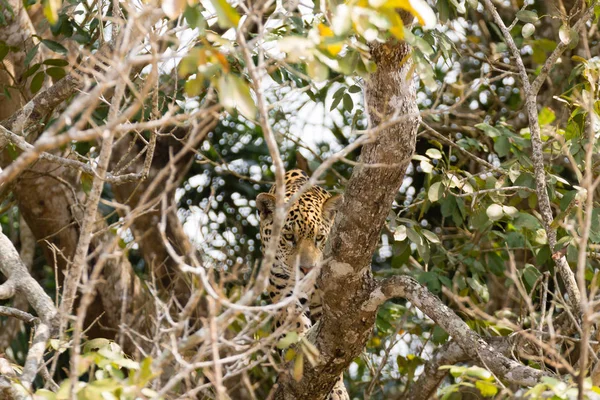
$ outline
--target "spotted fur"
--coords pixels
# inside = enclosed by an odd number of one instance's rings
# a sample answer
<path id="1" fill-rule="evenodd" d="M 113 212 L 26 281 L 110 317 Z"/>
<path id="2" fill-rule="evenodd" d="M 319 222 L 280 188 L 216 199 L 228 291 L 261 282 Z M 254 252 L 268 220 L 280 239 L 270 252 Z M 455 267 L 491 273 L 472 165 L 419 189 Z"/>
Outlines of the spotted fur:
<path id="1" fill-rule="evenodd" d="M 268 295 L 273 303 L 292 295 L 297 281 L 305 282 L 304 278 L 312 270 L 319 267 L 323 256 L 322 252 L 333 223 L 336 211 L 342 200 L 341 195 L 332 195 L 320 187 L 314 186 L 302 194 L 296 202 L 290 206 L 277 244 L 275 259 L 269 278 Z M 321 305 L 320 296 L 314 282 L 317 274 L 312 274 L 313 280 L 306 285 L 299 285 L 298 297 L 299 301 L 280 312 L 275 321 L 277 328 L 286 322 L 291 322 L 292 329 L 302 336 L 321 315 Z M 275 196 L 275 186 L 267 193 L 260 193 L 256 200 L 260 215 L 260 227 L 263 249 L 267 248 L 272 238 L 272 231 L 276 201 Z M 309 179 L 305 172 L 297 169 L 285 173 L 285 197 L 286 203 Z M 341 377 L 329 395 L 328 400 L 347 400 L 349 398 Z"/>

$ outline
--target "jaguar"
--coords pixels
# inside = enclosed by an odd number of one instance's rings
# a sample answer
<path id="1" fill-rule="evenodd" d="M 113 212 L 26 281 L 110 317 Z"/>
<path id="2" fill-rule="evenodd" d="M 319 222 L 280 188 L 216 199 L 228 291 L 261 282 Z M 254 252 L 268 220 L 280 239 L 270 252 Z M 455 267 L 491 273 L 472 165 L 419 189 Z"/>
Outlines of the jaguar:
<path id="1" fill-rule="evenodd" d="M 285 199 L 288 210 L 276 247 L 275 258 L 269 275 L 268 296 L 271 302 L 276 303 L 295 294 L 297 299 L 288 306 L 281 309 L 274 321 L 277 328 L 286 323 L 290 324 L 292 330 L 302 337 L 318 320 L 322 310 L 320 294 L 315 284 L 318 271 L 323 258 L 323 250 L 335 218 L 336 212 L 343 200 L 342 195 L 333 195 L 319 186 L 312 186 L 298 197 L 294 204 L 288 205 L 289 201 L 310 178 L 303 170 L 295 169 L 285 173 Z M 275 186 L 267 193 L 262 193 L 257 196 L 256 203 L 260 218 L 260 232 L 263 251 L 267 249 L 272 239 L 273 228 L 276 205 Z M 328 396 L 326 400 L 350 400 L 341 376 Z M 306 279 L 308 274 L 317 269 L 311 276 L 312 280 Z M 298 284 L 309 281 L 309 286 Z"/>

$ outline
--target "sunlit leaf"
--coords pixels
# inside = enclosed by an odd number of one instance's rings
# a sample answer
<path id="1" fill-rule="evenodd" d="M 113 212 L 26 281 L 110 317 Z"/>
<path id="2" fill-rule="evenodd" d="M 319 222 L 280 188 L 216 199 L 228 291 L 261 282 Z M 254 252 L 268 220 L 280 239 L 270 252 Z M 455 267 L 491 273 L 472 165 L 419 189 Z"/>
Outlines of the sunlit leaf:
<path id="1" fill-rule="evenodd" d="M 332 20 L 332 27 L 333 31 L 336 36 L 344 36 L 348 34 L 352 26 L 352 22 L 350 14 L 351 12 L 351 8 L 345 4 L 341 4 L 336 8 L 335 13 Z"/>
<path id="2" fill-rule="evenodd" d="M 441 197 L 443 193 L 444 188 L 442 182 L 434 182 L 430 187 L 428 191 L 428 197 L 431 202 L 437 202 Z"/>
<path id="3" fill-rule="evenodd" d="M 161 7 L 163 11 L 170 19 L 174 19 L 178 18 L 185 9 L 187 5 L 187 0 L 162 0 Z"/>
<path id="4" fill-rule="evenodd" d="M 441 152 L 437 149 L 433 148 L 431 148 L 426 151 L 426 155 L 431 158 L 434 159 L 440 159 L 443 157 Z"/>
<path id="5" fill-rule="evenodd" d="M 218 24 L 221 28 L 228 28 L 235 27 L 239 24 L 240 17 L 237 11 L 225 0 L 211 0 L 211 3 L 215 8 L 217 14 L 217 18 Z"/>
<path id="6" fill-rule="evenodd" d="M 292 331 L 287 333 L 277 342 L 276 347 L 279 349 L 285 349 L 298 342 L 300 339 L 297 333 Z"/>
<path id="7" fill-rule="evenodd" d="M 435 233 L 430 231 L 426 229 L 422 229 L 422 233 L 423 235 L 429 242 L 434 243 L 440 243 L 440 239 L 438 237 Z"/>
<path id="8" fill-rule="evenodd" d="M 528 23 L 524 25 L 522 29 L 522 35 L 524 38 L 528 38 L 533 35 L 533 34 L 535 31 L 535 27 L 533 24 L 529 23 Z"/>
<path id="9" fill-rule="evenodd" d="M 498 204 L 492 204 L 486 209 L 486 213 L 489 219 L 493 221 L 494 221 L 498 220 L 502 218 L 504 214 L 502 206 Z"/>
<path id="10" fill-rule="evenodd" d="M 223 75 L 218 79 L 219 97 L 220 101 L 223 106 L 230 111 L 235 109 L 241 113 L 245 117 L 249 119 L 254 119 L 256 114 L 256 106 L 254 100 L 252 99 L 248 85 L 245 81 L 238 77 L 233 75 Z"/>
<path id="11" fill-rule="evenodd" d="M 394 240 L 397 241 L 402 241 L 406 240 L 407 236 L 407 231 L 406 226 L 402 225 L 399 225 L 396 229 L 394 233 Z"/>

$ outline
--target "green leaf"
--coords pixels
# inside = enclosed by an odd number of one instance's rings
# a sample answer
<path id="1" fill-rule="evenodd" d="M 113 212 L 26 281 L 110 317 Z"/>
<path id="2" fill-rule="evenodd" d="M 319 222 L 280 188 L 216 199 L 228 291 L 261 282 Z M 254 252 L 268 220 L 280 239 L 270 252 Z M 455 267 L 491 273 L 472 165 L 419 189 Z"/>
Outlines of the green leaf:
<path id="1" fill-rule="evenodd" d="M 8 53 L 10 49 L 9 47 L 4 41 L 0 41 L 0 62 L 5 58 Z"/>
<path id="2" fill-rule="evenodd" d="M 487 370 L 483 368 L 475 366 L 470 366 L 472 367 L 468 367 L 465 371 L 465 375 L 473 377 L 479 379 L 484 380 L 488 380 L 493 378 L 492 374 Z"/>
<path id="3" fill-rule="evenodd" d="M 440 243 L 440 240 L 437 235 L 433 232 L 426 229 L 422 229 L 421 233 L 429 242 L 434 243 Z"/>
<path id="4" fill-rule="evenodd" d="M 337 107 L 341 101 L 343 97 L 344 96 L 338 96 L 336 97 L 334 93 L 333 101 L 330 108 L 330 111 L 332 111 L 337 108 Z"/>
<path id="5" fill-rule="evenodd" d="M 36 74 L 31 81 L 30 89 L 33 94 L 37 93 L 41 88 L 43 84 L 45 77 L 45 73 L 42 71 Z"/>
<path id="6" fill-rule="evenodd" d="M 38 389 L 35 393 L 35 398 L 39 400 L 56 400 L 57 397 L 56 393 L 50 391 L 46 389 Z"/>
<path id="7" fill-rule="evenodd" d="M 69 64 L 67 60 L 61 59 L 48 59 L 43 61 L 43 64 L 46 65 L 60 67 L 68 66 Z"/>
<path id="8" fill-rule="evenodd" d="M 437 293 L 441 290 L 441 285 L 438 276 L 435 272 L 431 271 L 425 271 L 418 275 L 418 281 L 422 284 L 427 286 L 430 291 Z"/>
<path id="9" fill-rule="evenodd" d="M 541 227 L 539 220 L 534 216 L 526 213 L 520 212 L 515 218 L 513 223 L 515 227 L 527 229 L 531 231 L 534 231 Z"/>
<path id="10" fill-rule="evenodd" d="M 37 52 L 39 48 L 39 43 L 37 44 L 27 52 L 24 62 L 26 66 L 28 66 L 37 53 Z"/>
<path id="11" fill-rule="evenodd" d="M 497 137 L 497 138 L 494 144 L 494 149 L 500 158 L 501 157 L 505 157 L 509 155 L 510 153 L 511 145 L 509 139 L 505 136 L 504 135 Z"/>
<path id="12" fill-rule="evenodd" d="M 191 97 L 198 96 L 201 92 L 204 86 L 202 80 L 197 77 L 193 79 L 189 79 L 185 84 L 185 91 L 187 95 Z"/>
<path id="13" fill-rule="evenodd" d="M 482 301 L 487 302 L 489 301 L 489 292 L 487 286 L 482 284 L 476 277 L 476 274 L 475 276 L 471 278 L 472 277 L 467 278 L 467 282 L 469 285 L 477 294 L 482 300 Z"/>
<path id="14" fill-rule="evenodd" d="M 494 138 L 502 135 L 500 131 L 497 128 L 493 127 L 486 123 L 479 123 L 481 124 L 476 124 L 475 127 L 481 130 L 485 133 L 490 137 Z"/>
<path id="15" fill-rule="evenodd" d="M 219 27 L 224 28 L 222 29 L 228 28 L 235 27 L 239 24 L 240 17 L 237 11 L 225 0 L 211 0 L 211 3 L 215 8 L 217 15 L 217 20 Z"/>
<path id="16" fill-rule="evenodd" d="M 52 77 L 54 81 L 55 82 L 61 79 L 66 75 L 66 71 L 63 68 L 57 67 L 46 68 L 46 74 Z"/>
<path id="17" fill-rule="evenodd" d="M 528 23 L 533 23 L 537 21 L 538 19 L 537 13 L 533 11 L 527 10 L 519 10 L 516 14 L 517 17 L 520 21 Z"/>
<path id="18" fill-rule="evenodd" d="M 69 52 L 68 51 L 64 46 L 59 43 L 58 42 L 46 39 L 44 39 L 40 42 L 43 44 L 49 49 L 57 53 L 63 54 L 67 54 Z"/>
<path id="19" fill-rule="evenodd" d="M 42 64 L 36 63 L 25 71 L 22 76 L 22 79 L 25 79 L 31 76 L 38 71 Z"/>
<path id="20" fill-rule="evenodd" d="M 328 79 L 329 75 L 329 68 L 324 64 L 315 58 L 316 59 L 308 60 L 306 64 L 307 70 L 308 75 L 316 82 L 322 82 Z"/>
<path id="21" fill-rule="evenodd" d="M 204 35 L 207 24 L 205 19 L 200 10 L 199 7 L 191 7 L 188 5 L 183 15 L 187 22 L 190 27 L 199 29 L 200 36 Z"/>
<path id="22" fill-rule="evenodd" d="M 532 289 L 539 276 L 541 276 L 541 275 L 540 271 L 531 264 L 526 264 L 526 266 L 523 271 L 522 275 L 524 280 L 527 285 L 528 290 Z"/>
<path id="23" fill-rule="evenodd" d="M 351 113 L 354 106 L 352 98 L 348 93 L 345 93 L 343 97 L 343 104 L 344 110 Z"/>
<path id="24" fill-rule="evenodd" d="M 435 325 L 432 332 L 432 341 L 436 344 L 442 344 L 446 342 L 449 337 L 449 336 L 446 331 L 445 331 L 440 327 L 441 326 Z"/>

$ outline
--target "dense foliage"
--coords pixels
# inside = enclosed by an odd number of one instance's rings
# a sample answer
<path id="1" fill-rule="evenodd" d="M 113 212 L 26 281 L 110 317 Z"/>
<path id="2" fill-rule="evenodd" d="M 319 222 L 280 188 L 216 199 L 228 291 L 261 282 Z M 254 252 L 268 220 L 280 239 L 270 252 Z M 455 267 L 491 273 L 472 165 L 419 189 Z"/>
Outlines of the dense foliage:
<path id="1" fill-rule="evenodd" d="M 26 53 L 18 82 L 2 86 L 2 101 L 16 101 L 19 91 L 25 99 L 60 82 L 91 54 L 100 54 L 104 45 L 121 46 L 117 33 L 142 19 L 152 20 L 147 37 L 132 29 L 135 45 L 123 46 L 123 57 L 151 60 L 132 73 L 126 86 L 119 112 L 126 116 L 122 124 L 141 124 L 132 133 L 149 142 L 152 121 L 164 120 L 159 129 L 192 121 L 215 104 L 218 121 L 197 146 L 174 191 L 178 217 L 204 265 L 214 268 L 211 277 L 231 299 L 239 299 L 244 288 L 257 277 L 262 256 L 254 198 L 275 183 L 273 156 L 265 139 L 256 90 L 263 91 L 268 103 L 265 109 L 286 169 L 300 167 L 310 172 L 332 157 L 336 161 L 320 179 L 327 190 L 343 192 L 361 152 L 357 148 L 342 157 L 340 152 L 368 133 L 368 115 L 383 111 L 364 109 L 363 84 L 377 67 L 369 57 L 370 43 L 403 40 L 411 44 L 421 121 L 416 149 L 373 255 L 372 272 L 378 279 L 401 274 L 413 276 L 458 313 L 481 336 L 507 336 L 524 331 L 540 338 L 569 306 L 569 297 L 555 266 L 556 257 L 565 255 L 589 301 L 589 323 L 595 322 L 600 216 L 597 194 L 600 60 L 599 7 L 595 2 L 497 2 L 496 7 L 508 27 L 530 76 L 535 78 L 560 42 L 569 46 L 544 80 L 536 100 L 548 194 L 554 218 L 548 226 L 540 212 L 532 148 L 531 125 L 524 108 L 526 101 L 518 70 L 501 32 L 481 1 L 372 0 L 316 2 L 246 2 L 165 0 L 159 3 L 46 0 L 24 2 L 38 31 L 23 48 L 0 40 L 0 67 L 7 72 L 11 55 Z M 395 299 L 380 308 L 371 338 L 344 376 L 351 398 L 404 399 L 435 350 L 449 340 L 448 334 L 407 300 Z M 468 363 L 454 366 L 437 393 L 443 398 L 460 398 L 470 391 L 484 396 L 540 398 L 551 390 L 556 398 L 572 398 L 577 391 L 578 335 L 558 334 L 547 340 L 557 354 L 533 354 L 522 362 L 537 369 L 571 374 L 571 378 L 548 378 L 533 388 L 507 386 L 485 369 Z M 83 344 L 77 388 L 80 399 L 165 397 L 150 355 L 131 358 L 114 342 L 91 335 Z M 138 277 L 150 281 L 151 269 L 115 198 L 115 183 L 106 182 L 99 209 Z M 77 124 L 80 131 L 106 126 L 113 116 L 109 101 L 96 103 L 90 111 L 77 110 L 73 121 L 57 126 L 63 112 L 80 98 L 72 96 L 41 121 L 43 132 L 54 125 L 58 136 Z M 271 363 L 281 352 L 252 354 L 245 377 L 257 398 L 266 398 L 278 376 Z M 0 223 L 4 233 L 19 247 L 20 199 L 0 176 Z M 101 134 L 77 138 L 50 148 L 59 154 L 93 166 L 100 160 Z M 67 399 L 69 391 L 69 359 L 64 356 L 53 362 L 58 391 L 41 378 L 35 380 L 38 398 Z M 39 245 L 30 272 L 58 305 L 55 266 Z M 22 328 L 10 340 L 10 348 L 0 349 L 14 366 L 25 364 L 31 330 Z M 66 338 L 50 340 L 47 360 L 73 346 Z M 7 0 L 0 0 L 0 31 L 17 11 Z M 100 86 L 105 69 L 80 68 L 94 78 L 86 82 L 88 92 Z M 94 177 L 81 171 L 76 190 L 89 195 Z M 239 334 L 247 321 L 242 314 L 220 335 Z M 596 8 L 591 20 L 578 32 L 573 26 L 589 7 Z M 25 149 L 10 143 L 5 149 L 12 161 L 25 153 Z M 194 383 L 207 383 L 200 366 L 190 371 Z M 585 386 L 599 394 L 597 378 L 592 372 Z M 177 385 L 168 396 L 180 396 L 192 381 Z M 557 245 L 552 249 L 548 242 L 548 228 L 557 231 Z M 270 333 L 268 326 L 252 332 L 256 341 Z M 248 384 L 229 385 L 235 399 Z M 402 13 L 416 16 L 417 24 L 403 24 Z M 154 155 L 167 163 L 172 155 L 167 151 Z M 155 79 L 155 89 L 149 96 L 145 84 Z M 298 359 L 292 349 L 282 355 L 288 360 Z M 597 352 L 597 341 L 590 339 L 591 352 Z M 296 340 L 277 343 L 283 350 Z M 255 305 L 268 304 L 258 294 Z M 137 110 L 126 109 L 137 101 L 141 103 Z M 251 12 L 260 7 L 260 18 Z"/>

